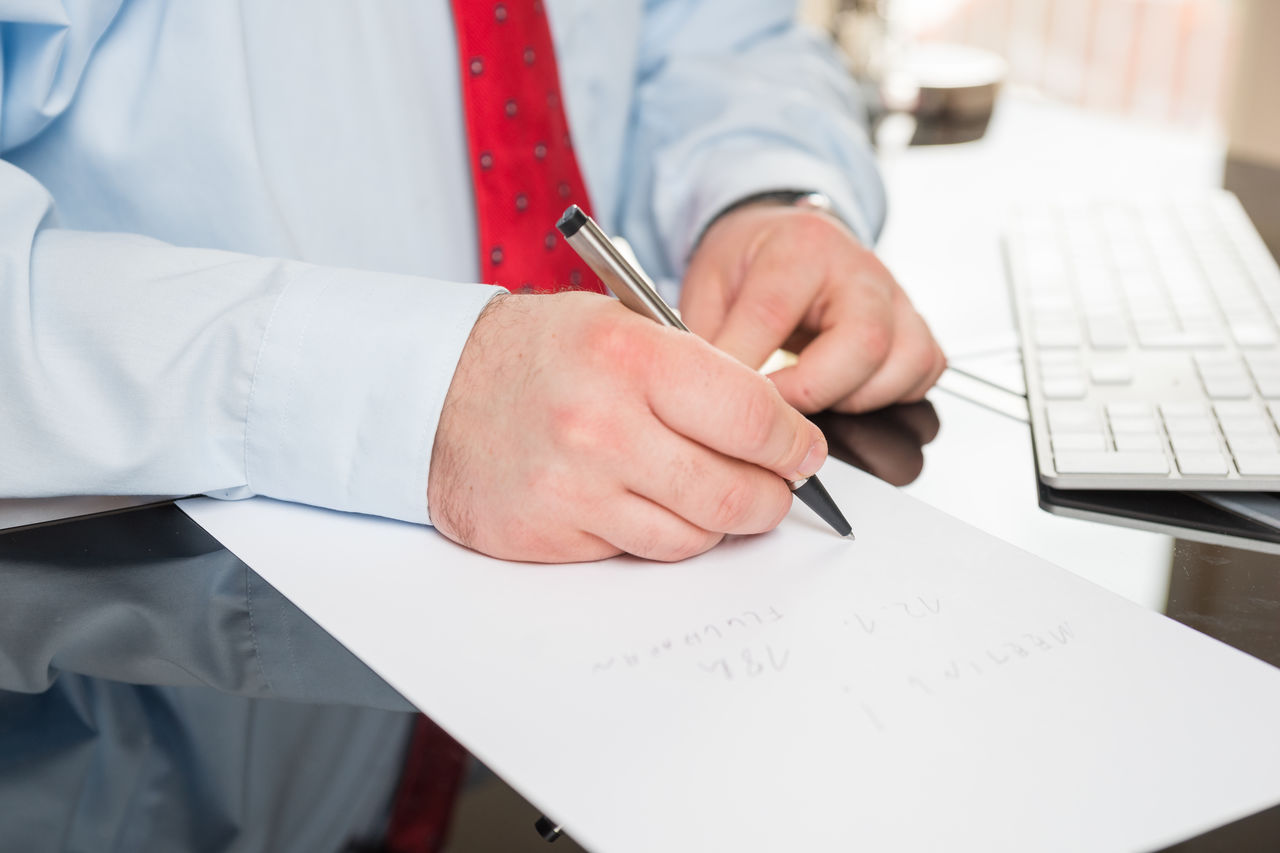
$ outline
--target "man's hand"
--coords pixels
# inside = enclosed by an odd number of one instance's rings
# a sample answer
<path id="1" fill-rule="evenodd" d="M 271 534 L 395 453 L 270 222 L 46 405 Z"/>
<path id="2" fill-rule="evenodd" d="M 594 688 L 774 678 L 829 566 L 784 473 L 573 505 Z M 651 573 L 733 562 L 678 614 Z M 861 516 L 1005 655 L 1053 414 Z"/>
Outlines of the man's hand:
<path id="1" fill-rule="evenodd" d="M 727 213 L 707 230 L 687 270 L 680 305 L 684 322 L 697 334 L 747 365 L 757 369 L 773 351 L 782 346 L 798 355 L 797 363 L 770 375 L 784 398 L 804 413 L 830 408 L 845 412 L 864 412 L 894 403 L 920 400 L 945 369 L 946 360 L 925 323 L 887 269 L 840 221 L 819 211 L 760 204 Z"/>
<path id="2" fill-rule="evenodd" d="M 437 428 L 427 489 L 432 522 L 446 536 L 478 551 L 508 559 L 555 562 L 593 560 L 625 552 L 657 560 L 680 560 L 711 548 L 727 533 L 756 533 L 776 527 L 792 503 L 784 478 L 796 479 L 815 474 L 827 455 L 822 433 L 785 402 L 769 381 L 696 337 L 637 316 L 613 300 L 590 293 L 498 297 L 481 314 L 461 355 Z"/>

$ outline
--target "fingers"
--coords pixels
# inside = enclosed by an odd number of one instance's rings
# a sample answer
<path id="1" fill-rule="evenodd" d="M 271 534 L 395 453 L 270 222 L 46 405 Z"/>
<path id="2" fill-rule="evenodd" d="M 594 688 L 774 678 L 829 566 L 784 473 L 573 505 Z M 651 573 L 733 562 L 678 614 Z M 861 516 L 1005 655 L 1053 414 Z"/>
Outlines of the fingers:
<path id="1" fill-rule="evenodd" d="M 764 243 L 751 261 L 739 290 L 720 327 L 709 339 L 713 345 L 752 368 L 757 368 L 791 336 L 813 306 L 815 294 L 824 276 L 822 257 L 798 252 L 792 244 L 782 240 L 772 240 Z"/>
<path id="2" fill-rule="evenodd" d="M 505 298 L 481 315 L 462 353 L 436 429 L 428 481 L 428 506 L 440 533 L 471 548 L 506 559 L 559 562 L 598 559 L 622 551 L 657 560 L 678 560 L 712 547 L 727 532 L 757 532 L 778 524 L 791 500 L 783 479 L 813 475 L 826 457 L 826 444 L 819 430 L 788 405 L 768 380 L 693 335 L 662 327 L 629 313 L 614 301 L 585 294 Z"/>
<path id="3" fill-rule="evenodd" d="M 671 430 L 720 454 L 764 468 L 786 479 L 801 479 L 817 472 L 826 456 L 826 442 L 819 429 L 786 403 L 769 380 L 692 336 L 680 333 L 680 345 L 655 349 L 656 369 L 650 373 L 646 399 L 654 415 Z"/>
<path id="4" fill-rule="evenodd" d="M 784 400 L 801 411 L 867 411 L 893 403 L 919 400 L 936 381 L 947 363 L 928 329 L 890 273 L 870 251 L 825 216 L 778 208 L 750 208 L 728 215 L 712 228 L 692 261 L 681 301 L 687 325 L 725 352 L 751 367 L 759 367 L 774 350 L 785 344 L 800 355 L 796 364 L 770 374 Z"/>
<path id="5" fill-rule="evenodd" d="M 835 293 L 822 319 L 822 328 L 809 344 L 802 349 L 795 364 L 769 375 L 784 398 L 802 412 L 816 412 L 832 406 L 845 399 L 882 369 L 895 344 L 894 317 L 889 293 L 871 289 L 855 294 L 851 288 L 844 288 Z"/>
<path id="6" fill-rule="evenodd" d="M 655 462 L 634 472 L 628 484 L 631 491 L 667 508 L 690 523 L 702 529 L 719 533 L 752 534 L 767 531 L 777 526 L 790 508 L 792 501 L 791 492 L 781 477 L 754 465 L 723 456 L 673 433 L 665 433 L 645 452 L 645 457 Z"/>
<path id="7" fill-rule="evenodd" d="M 895 328 L 893 344 L 888 355 L 878 370 L 851 394 L 835 405 L 840 411 L 859 412 L 875 410 L 896 402 L 913 402 L 922 398 L 933 385 L 945 366 L 945 359 L 923 319 L 909 307 L 899 315 L 900 319 Z"/>
<path id="8" fill-rule="evenodd" d="M 679 309 L 682 320 L 693 333 L 707 340 L 713 340 L 722 328 L 730 299 L 725 280 L 717 269 L 716 258 L 712 253 L 699 252 L 694 255 L 686 272 L 680 295 Z"/>
<path id="9" fill-rule="evenodd" d="M 610 502 L 609 511 L 601 514 L 592 521 L 592 535 L 622 551 L 642 558 L 667 562 L 679 561 L 709 550 L 723 539 L 724 534 L 703 529 L 691 523 L 670 510 L 644 497 L 628 493 L 618 496 Z"/>

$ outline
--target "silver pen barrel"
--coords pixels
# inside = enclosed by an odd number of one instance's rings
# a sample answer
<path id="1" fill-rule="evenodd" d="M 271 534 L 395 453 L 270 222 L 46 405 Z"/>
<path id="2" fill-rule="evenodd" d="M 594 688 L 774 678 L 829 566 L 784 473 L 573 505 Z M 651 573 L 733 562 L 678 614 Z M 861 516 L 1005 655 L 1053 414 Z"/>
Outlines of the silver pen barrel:
<path id="1" fill-rule="evenodd" d="M 628 262 L 598 225 L 577 206 L 569 207 L 556 225 L 569 244 L 626 307 L 663 325 L 689 331 L 687 327 L 659 295 L 653 282 L 640 270 Z"/>

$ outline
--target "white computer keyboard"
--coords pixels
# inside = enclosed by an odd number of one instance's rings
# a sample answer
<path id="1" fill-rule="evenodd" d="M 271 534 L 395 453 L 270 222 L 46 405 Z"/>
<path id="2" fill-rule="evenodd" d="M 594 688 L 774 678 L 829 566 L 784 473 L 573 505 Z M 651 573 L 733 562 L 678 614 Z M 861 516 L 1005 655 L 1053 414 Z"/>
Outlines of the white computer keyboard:
<path id="1" fill-rule="evenodd" d="M 1191 198 L 1141 201 L 1080 200 L 1019 209 L 1005 235 L 1006 258 L 1021 340 L 1035 453 L 1041 478 L 1055 488 L 1280 491 L 1280 271 L 1234 195 L 1223 192 Z"/>

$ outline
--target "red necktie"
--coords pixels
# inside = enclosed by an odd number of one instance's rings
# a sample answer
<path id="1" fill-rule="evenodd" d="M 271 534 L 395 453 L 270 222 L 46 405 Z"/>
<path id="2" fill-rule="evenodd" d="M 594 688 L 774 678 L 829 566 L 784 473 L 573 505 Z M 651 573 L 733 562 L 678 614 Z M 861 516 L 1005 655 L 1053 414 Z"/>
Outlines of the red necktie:
<path id="1" fill-rule="evenodd" d="M 517 291 L 546 293 L 572 288 L 605 292 L 602 284 L 560 237 L 554 225 L 565 208 L 573 202 L 589 211 L 585 187 L 569 137 L 550 32 L 541 0 L 453 0 L 476 208 L 482 280 Z M 391 853 L 430 853 L 442 847 L 466 764 L 466 751 L 426 716 L 417 717 L 394 805 L 384 848 Z"/>
<path id="2" fill-rule="evenodd" d="M 605 292 L 602 285 L 559 235 L 554 226 L 565 208 L 574 202 L 590 212 L 585 187 L 572 146 L 562 102 L 556 59 L 542 0 L 453 0 L 476 208 L 482 280 L 525 292 L 551 292 L 573 288 Z"/>

